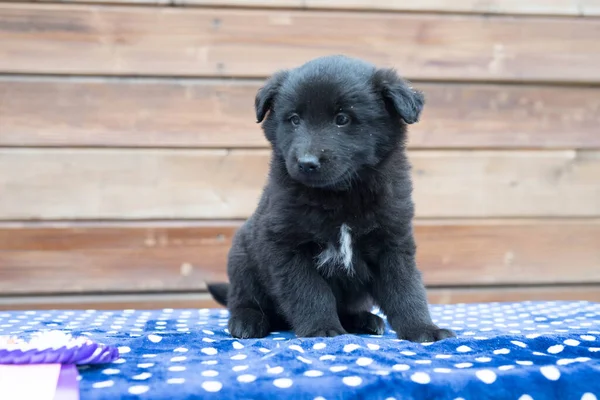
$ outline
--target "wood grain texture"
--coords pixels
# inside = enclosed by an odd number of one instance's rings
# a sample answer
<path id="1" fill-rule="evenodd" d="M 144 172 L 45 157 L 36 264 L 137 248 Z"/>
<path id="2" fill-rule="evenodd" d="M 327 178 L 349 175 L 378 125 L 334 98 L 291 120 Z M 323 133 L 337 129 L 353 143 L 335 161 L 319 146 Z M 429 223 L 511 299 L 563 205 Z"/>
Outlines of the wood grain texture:
<path id="1" fill-rule="evenodd" d="M 456 80 L 600 82 L 600 49 L 597 45 L 600 23 L 599 19 L 525 18 L 421 15 L 415 14 L 259 10 L 155 8 L 61 5 L 2 4 L 0 8 L 0 72 L 68 74 L 202 76 L 233 76 L 264 77 L 278 69 L 296 66 L 314 57 L 335 53 L 358 56 L 382 66 L 395 66 L 408 78 Z M 356 36 L 357 26 L 364 34 Z"/>
<path id="2" fill-rule="evenodd" d="M 0 77 L 0 146 L 72 146 L 191 147 L 266 148 L 267 143 L 255 119 L 253 104 L 255 93 L 263 82 L 243 81 L 123 79 L 101 79 L 85 78 L 73 79 Z M 425 93 L 427 103 L 420 122 L 410 127 L 409 146 L 416 148 L 600 148 L 600 88 L 432 83 L 422 83 L 414 85 Z"/>
<path id="3" fill-rule="evenodd" d="M 368 0 L 103 0 L 99 1 L 83 0 L 61 0 L 66 3 L 91 3 L 120 4 L 140 4 L 163 5 L 238 7 L 263 7 L 313 9 L 338 10 L 367 10 L 398 11 L 433 12 L 446 13 L 450 12 L 467 13 L 534 15 L 593 16 L 600 14 L 600 3 L 596 0 L 533 0 L 525 2 L 517 0 L 458 0 L 454 1 L 434 0 L 411 1 L 407 0 L 379 0 L 375 2 Z M 52 2 L 55 0 L 33 0 L 37 2 Z M 31 0 L 10 0 L 27 2 Z"/>
<path id="4" fill-rule="evenodd" d="M 2 149 L 0 153 L 0 187 L 4 188 L 0 201 L 0 220 L 38 219 L 215 219 L 246 218 L 253 212 L 266 180 L 270 155 L 269 150 L 173 150 L 87 149 L 83 150 L 55 149 Z M 533 217 L 600 216 L 600 152 L 590 151 L 423 151 L 408 152 L 413 165 L 415 210 L 418 217 Z"/>
<path id="5" fill-rule="evenodd" d="M 223 308 L 206 293 L 156 294 L 136 294 L 123 295 L 87 295 L 65 296 L 29 296 L 25 297 L 9 296 L 0 297 L 0 311 L 23 310 L 87 310 L 91 309 L 106 310 L 140 309 L 144 310 L 170 308 L 176 309 Z M 600 302 L 600 286 L 558 286 L 534 287 L 529 286 L 502 288 L 476 288 L 472 289 L 456 288 L 439 289 L 435 288 L 428 289 L 428 300 L 432 304 L 482 303 L 495 302 L 540 301 L 585 301 Z"/>
<path id="6" fill-rule="evenodd" d="M 96 224 L 86 223 L 0 224 L 0 294 L 116 292 L 200 291 L 205 289 L 205 281 L 226 281 L 226 261 L 233 234 L 239 226 L 239 222 L 181 222 L 113 223 Z M 600 219 L 579 221 L 553 220 L 416 221 L 415 231 L 418 247 L 418 263 L 427 285 L 442 286 L 579 283 L 600 283 L 600 253 L 596 250 L 600 239 Z"/>

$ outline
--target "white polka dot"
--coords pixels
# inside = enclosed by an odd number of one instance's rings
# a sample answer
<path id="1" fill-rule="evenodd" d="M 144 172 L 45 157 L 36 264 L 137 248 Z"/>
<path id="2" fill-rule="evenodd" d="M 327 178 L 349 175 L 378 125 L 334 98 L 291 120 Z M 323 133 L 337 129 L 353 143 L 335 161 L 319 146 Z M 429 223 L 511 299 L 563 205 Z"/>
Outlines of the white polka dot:
<path id="1" fill-rule="evenodd" d="M 376 344 L 369 343 L 368 345 L 367 343 L 367 347 L 371 350 L 374 350 L 375 351 L 380 349 L 380 346 Z"/>
<path id="2" fill-rule="evenodd" d="M 319 396 L 317 397 L 316 397 L 312 400 L 327 400 L 323 397 Z"/>
<path id="3" fill-rule="evenodd" d="M 186 370 L 186 367 L 182 366 L 172 366 L 168 368 L 169 371 L 174 372 L 181 372 Z"/>
<path id="4" fill-rule="evenodd" d="M 216 340 L 209 338 L 202 338 L 202 341 L 206 343 L 214 343 Z"/>
<path id="5" fill-rule="evenodd" d="M 333 372 L 339 372 L 347 370 L 349 368 L 346 366 L 332 366 L 331 368 L 330 366 L 330 371 Z"/>
<path id="6" fill-rule="evenodd" d="M 180 348 L 177 348 L 172 351 L 177 352 L 183 353 L 188 352 L 188 349 L 183 347 L 178 347 Z"/>
<path id="7" fill-rule="evenodd" d="M 600 348 L 592 347 L 588 349 L 590 352 L 600 352 Z"/>
<path id="8" fill-rule="evenodd" d="M 122 358 L 120 358 L 118 359 L 114 361 L 113 360 L 113 364 L 122 364 L 126 362 L 126 360 Z"/>
<path id="9" fill-rule="evenodd" d="M 532 397 L 526 394 L 525 394 L 518 398 L 520 399 L 517 400 L 535 400 Z"/>
<path id="10" fill-rule="evenodd" d="M 243 360 L 247 358 L 247 355 L 245 354 L 237 354 L 239 355 L 232 356 L 231 359 L 234 360 Z"/>
<path id="11" fill-rule="evenodd" d="M 153 334 L 149 334 L 151 335 L 148 335 L 148 339 L 152 342 L 155 343 L 159 343 L 162 339 L 162 337 L 158 335 Z"/>
<path id="12" fill-rule="evenodd" d="M 176 357 L 172 357 L 170 360 L 170 362 L 179 362 L 184 361 L 188 358 L 184 356 L 178 356 Z"/>
<path id="13" fill-rule="evenodd" d="M 312 364 L 312 361 L 301 356 L 298 356 L 297 359 L 302 362 L 308 364 Z"/>
<path id="14" fill-rule="evenodd" d="M 357 364 L 360 366 L 367 366 L 373 363 L 373 360 L 370 358 L 365 357 L 361 357 L 356 360 L 356 364 Z"/>
<path id="15" fill-rule="evenodd" d="M 345 385 L 353 387 L 359 386 L 362 382 L 362 378 L 361 378 L 357 376 L 349 376 L 343 378 L 342 381 Z"/>
<path id="16" fill-rule="evenodd" d="M 219 352 L 214 348 L 210 347 L 209 348 L 205 348 L 201 349 L 201 352 L 207 355 L 215 355 Z"/>
<path id="17" fill-rule="evenodd" d="M 206 370 L 201 373 L 202 376 L 207 377 L 215 377 L 219 375 L 219 372 L 215 370 Z"/>
<path id="18" fill-rule="evenodd" d="M 412 356 L 416 355 L 416 353 L 411 351 L 405 350 L 406 351 L 401 351 L 400 353 L 406 356 Z"/>
<path id="19" fill-rule="evenodd" d="M 529 366 L 533 365 L 533 363 L 532 361 L 524 360 L 519 360 L 515 362 L 519 365 L 525 366 Z"/>
<path id="20" fill-rule="evenodd" d="M 244 345 L 243 345 L 237 341 L 232 343 L 233 348 L 237 350 L 240 350 L 244 348 Z"/>
<path id="21" fill-rule="evenodd" d="M 238 372 L 243 371 L 249 368 L 249 366 L 247 365 L 240 365 L 238 366 L 234 366 L 232 369 L 233 371 Z"/>
<path id="22" fill-rule="evenodd" d="M 489 357 L 479 357 L 475 359 L 477 362 L 490 362 L 492 359 Z"/>
<path id="23" fill-rule="evenodd" d="M 559 379 L 561 374 L 559 370 L 554 366 L 549 365 L 551 366 L 544 366 L 540 368 L 540 372 L 549 380 L 555 381 Z"/>
<path id="24" fill-rule="evenodd" d="M 534 334 L 530 334 L 526 335 L 526 338 L 531 339 L 535 339 L 541 336 L 541 335 L 537 333 L 532 333 Z"/>
<path id="25" fill-rule="evenodd" d="M 216 360 L 205 360 L 207 361 L 202 361 L 201 364 L 206 365 L 214 365 L 218 364 L 218 361 Z"/>
<path id="26" fill-rule="evenodd" d="M 445 368 L 434 368 L 433 371 L 439 373 L 451 373 L 452 371 L 451 369 Z"/>
<path id="27" fill-rule="evenodd" d="M 126 346 L 120 346 L 122 347 L 118 347 L 119 354 L 126 354 L 130 352 L 131 351 L 130 347 Z"/>
<path id="28" fill-rule="evenodd" d="M 452 355 L 448 354 L 437 354 L 435 357 L 435 358 L 440 359 L 448 359 L 452 357 Z"/>
<path id="29" fill-rule="evenodd" d="M 106 375 L 115 375 L 120 373 L 120 370 L 116 369 L 113 369 L 109 368 L 102 371 L 102 373 Z"/>
<path id="30" fill-rule="evenodd" d="M 410 366 L 405 364 L 397 364 L 392 367 L 392 369 L 395 371 L 400 371 L 400 372 L 409 370 L 410 368 Z"/>
<path id="31" fill-rule="evenodd" d="M 183 378 L 172 378 L 167 380 L 167 384 L 181 384 L 185 383 L 185 379 Z"/>
<path id="32" fill-rule="evenodd" d="M 483 382 L 487 384 L 490 384 L 496 381 L 497 376 L 496 375 L 493 371 L 484 369 L 476 371 L 476 376 Z"/>
<path id="33" fill-rule="evenodd" d="M 92 387 L 97 389 L 104 388 L 112 387 L 114 385 L 114 381 L 110 380 L 109 381 L 105 381 L 97 382 L 92 384 Z"/>
<path id="34" fill-rule="evenodd" d="M 427 373 L 423 372 L 415 372 L 415 373 L 411 375 L 411 380 L 414 382 L 421 384 L 426 384 L 430 383 L 431 379 L 429 375 Z"/>
<path id="35" fill-rule="evenodd" d="M 144 369 L 149 368 L 155 365 L 154 363 L 141 363 L 137 365 L 139 367 L 137 368 L 141 368 Z"/>
<path id="36" fill-rule="evenodd" d="M 511 365 L 504 365 L 497 368 L 502 371 L 507 371 L 515 368 L 515 366 Z"/>
<path id="37" fill-rule="evenodd" d="M 264 348 L 260 348 L 259 351 L 263 353 L 268 353 L 271 351 L 268 349 Z"/>
<path id="38" fill-rule="evenodd" d="M 568 339 L 563 342 L 565 345 L 572 346 L 576 346 L 580 345 L 580 342 L 576 340 L 572 339 Z"/>
<path id="39" fill-rule="evenodd" d="M 360 348 L 360 346 L 355 344 L 348 344 L 344 346 L 343 351 L 346 352 L 351 352 Z"/>
<path id="40" fill-rule="evenodd" d="M 142 358 L 153 358 L 157 356 L 156 354 L 146 354 L 142 355 Z"/>
<path id="41" fill-rule="evenodd" d="M 242 383 L 250 383 L 255 381 L 256 380 L 256 376 L 249 374 L 246 374 L 238 376 L 237 380 Z"/>
<path id="42" fill-rule="evenodd" d="M 210 392 L 217 392 L 221 390 L 222 389 L 222 385 L 220 382 L 216 381 L 206 381 L 202 383 L 202 387 L 205 391 Z"/>
<path id="43" fill-rule="evenodd" d="M 278 366 L 275 367 L 266 369 L 268 370 L 266 371 L 271 374 L 279 374 L 283 372 L 285 368 Z"/>
<path id="44" fill-rule="evenodd" d="M 511 341 L 511 343 L 519 347 L 526 348 L 527 346 L 526 344 L 520 341 L 518 341 L 514 340 L 516 341 Z"/>
<path id="45" fill-rule="evenodd" d="M 321 350 L 325 348 L 326 348 L 326 344 L 324 343 L 317 343 L 313 345 L 313 349 L 317 350 Z"/>
<path id="46" fill-rule="evenodd" d="M 281 378 L 273 381 L 273 383 L 276 387 L 283 388 L 283 389 L 291 387 L 293 385 L 293 381 L 291 379 L 285 378 Z"/>
<path id="47" fill-rule="evenodd" d="M 149 389 L 149 387 L 144 385 L 137 385 L 129 388 L 128 391 L 131 394 L 141 394 L 146 393 Z"/>
<path id="48" fill-rule="evenodd" d="M 150 373 L 145 372 L 138 375 L 133 376 L 132 379 L 137 380 L 145 380 L 151 377 L 153 375 Z"/>
<path id="49" fill-rule="evenodd" d="M 323 372 L 316 370 L 309 370 L 304 373 L 305 376 L 310 377 L 318 377 L 323 376 Z"/>
<path id="50" fill-rule="evenodd" d="M 580 338 L 585 341 L 594 341 L 597 339 L 594 336 L 590 335 L 581 335 Z"/>
<path id="51" fill-rule="evenodd" d="M 465 362 L 467 363 L 461 363 L 455 364 L 455 367 L 460 369 L 469 368 L 473 366 L 473 364 L 471 363 Z"/>
<path id="52" fill-rule="evenodd" d="M 592 393 L 584 393 L 582 397 L 581 396 L 581 400 L 597 400 L 597 397 Z"/>
<path id="53" fill-rule="evenodd" d="M 202 330 L 202 332 L 208 335 L 214 335 L 214 332 L 213 332 L 209 330 Z"/>
<path id="54" fill-rule="evenodd" d="M 553 354 L 557 354 L 563 351 L 564 350 L 564 346 L 559 344 L 558 345 L 554 345 L 548 348 L 547 351 L 548 353 Z"/>
<path id="55" fill-rule="evenodd" d="M 463 346 L 459 346 L 456 350 L 459 352 L 469 352 L 473 350 L 469 347 L 465 345 L 461 345 Z"/>
<path id="56" fill-rule="evenodd" d="M 319 360 L 324 361 L 330 360 L 329 361 L 337 359 L 336 358 L 336 357 L 332 355 L 324 355 L 319 358 Z"/>
<path id="57" fill-rule="evenodd" d="M 297 351 L 301 353 L 304 353 L 304 351 L 300 346 L 296 345 L 291 345 L 288 347 L 290 350 L 294 350 Z"/>

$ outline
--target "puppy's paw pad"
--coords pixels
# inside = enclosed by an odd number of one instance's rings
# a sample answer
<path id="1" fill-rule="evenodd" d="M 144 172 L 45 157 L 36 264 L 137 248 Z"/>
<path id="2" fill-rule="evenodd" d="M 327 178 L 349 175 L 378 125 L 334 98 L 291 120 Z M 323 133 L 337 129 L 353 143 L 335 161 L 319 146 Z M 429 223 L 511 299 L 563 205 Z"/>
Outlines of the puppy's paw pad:
<path id="1" fill-rule="evenodd" d="M 439 341 L 445 339 L 452 338 L 456 337 L 455 333 L 447 329 L 441 329 L 436 326 L 425 325 L 425 326 L 409 328 L 398 332 L 398 338 L 406 340 L 413 342 L 423 343 L 428 342 L 434 342 Z"/>
<path id="2" fill-rule="evenodd" d="M 230 333 L 233 337 L 242 339 L 255 338 L 262 338 L 267 336 L 270 331 L 269 323 L 265 316 L 254 310 L 232 315 L 229 320 L 228 326 Z"/>

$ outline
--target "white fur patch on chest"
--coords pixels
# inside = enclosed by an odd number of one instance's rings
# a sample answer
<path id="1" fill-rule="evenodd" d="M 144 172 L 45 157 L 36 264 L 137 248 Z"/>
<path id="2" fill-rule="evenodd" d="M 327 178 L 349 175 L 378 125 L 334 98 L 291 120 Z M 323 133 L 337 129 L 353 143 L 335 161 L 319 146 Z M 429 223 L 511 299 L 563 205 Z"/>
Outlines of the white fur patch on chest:
<path id="1" fill-rule="evenodd" d="M 340 265 L 344 267 L 348 271 L 352 271 L 352 261 L 353 255 L 351 229 L 344 223 L 340 228 L 338 243 L 329 243 L 326 249 L 319 254 L 317 258 L 318 267 L 321 268 L 327 265 L 331 265 L 333 267 Z"/>

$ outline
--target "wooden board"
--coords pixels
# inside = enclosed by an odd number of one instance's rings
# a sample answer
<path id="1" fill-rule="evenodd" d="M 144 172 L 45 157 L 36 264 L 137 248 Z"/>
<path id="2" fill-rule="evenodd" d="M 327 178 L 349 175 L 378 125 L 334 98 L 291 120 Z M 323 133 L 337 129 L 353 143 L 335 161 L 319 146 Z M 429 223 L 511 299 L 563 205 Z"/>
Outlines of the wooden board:
<path id="1" fill-rule="evenodd" d="M 275 10 L 196 9 L 54 5 L 2 4 L 0 8 L 0 72 L 67 74 L 201 76 L 234 76 L 263 77 L 279 69 L 298 65 L 312 58 L 333 53 L 343 53 L 364 58 L 383 66 L 395 66 L 408 78 L 454 80 L 600 82 L 600 48 L 597 44 L 600 20 L 594 19 L 481 17 L 456 15 L 450 16 L 384 13 L 331 12 Z M 363 34 L 356 36 L 357 26 Z"/>
<path id="2" fill-rule="evenodd" d="M 379 0 L 375 2 L 368 0 L 103 0 L 99 1 L 85 0 L 64 0 L 61 2 L 82 3 L 132 4 L 166 5 L 243 7 L 264 7 L 337 10 L 343 9 L 360 10 L 435 12 L 479 13 L 490 14 L 545 15 L 591 16 L 600 14 L 600 5 L 597 0 L 533 0 L 525 2 L 516 0 L 489 0 L 485 1 L 473 0 L 458 0 L 450 2 L 443 0 L 422 0 L 417 2 L 408 0 Z M 55 0 L 34 0 L 40 2 L 52 2 Z M 27 2 L 28 0 L 10 0 Z"/>
<path id="3" fill-rule="evenodd" d="M 167 294 L 94 295 L 54 296 L 0 297 L 0 311 L 21 310 L 50 310 L 54 309 L 83 310 L 93 309 L 106 310 L 140 309 L 187 308 L 193 309 L 202 308 L 223 308 L 206 293 L 188 293 L 176 294 Z M 493 302 L 542 301 L 600 301 L 600 286 L 560 286 L 538 287 L 523 286 L 525 287 L 495 288 L 478 288 L 474 289 L 454 288 L 440 289 L 434 288 L 428 289 L 428 299 L 431 304 L 482 303 Z"/>
<path id="4" fill-rule="evenodd" d="M 180 222 L 113 223 L 73 223 L 1 224 L 0 230 L 0 294 L 50 293 L 200 291 L 205 289 L 205 281 L 226 281 L 226 261 L 232 237 L 240 223 L 234 222 Z M 579 221 L 553 220 L 416 221 L 418 262 L 426 283 L 433 286 L 577 283 L 600 283 L 600 253 L 596 250 L 600 239 L 600 219 Z"/>
<path id="5" fill-rule="evenodd" d="M 253 212 L 266 179 L 270 154 L 269 150 L 224 150 L 36 149 L 1 149 L 0 154 L 0 187 L 4 188 L 0 201 L 0 220 L 35 219 L 185 219 L 246 218 Z M 413 164 L 416 210 L 418 217 L 533 217 L 600 216 L 600 151 L 413 151 L 408 154 Z"/>
<path id="6" fill-rule="evenodd" d="M 243 81 L 123 79 L 103 79 L 83 78 L 75 79 L 0 77 L 0 132 L 0 146 L 63 146 L 202 147 L 267 147 L 267 143 L 255 119 L 253 104 L 255 94 L 262 81 Z M 412 148 L 600 148 L 599 120 L 600 110 L 600 88 L 432 83 L 417 83 L 416 87 L 424 91 L 428 101 L 420 122 L 410 127 L 409 144 Z"/>

